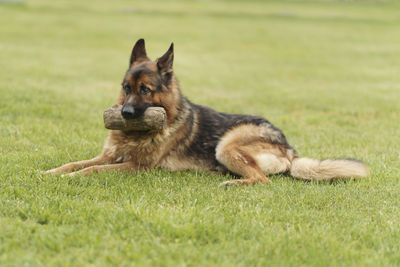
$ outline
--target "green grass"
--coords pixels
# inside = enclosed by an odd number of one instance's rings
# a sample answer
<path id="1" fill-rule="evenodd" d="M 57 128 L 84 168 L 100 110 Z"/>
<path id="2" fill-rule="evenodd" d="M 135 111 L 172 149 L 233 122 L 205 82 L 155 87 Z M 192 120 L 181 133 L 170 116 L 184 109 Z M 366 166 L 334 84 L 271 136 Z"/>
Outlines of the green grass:
<path id="1" fill-rule="evenodd" d="M 0 4 L 0 266 L 79 266 L 83 265 L 192 266 L 277 266 L 398 265 L 400 261 L 400 74 L 399 2 L 365 1 L 193 1 L 61 1 L 37 0 L 19 4 Z M 133 175 L 115 172 L 69 178 L 45 176 L 38 172 L 67 162 L 91 158 L 99 153 L 107 133 L 102 123 L 102 111 L 115 103 L 133 43 L 140 37 L 146 38 L 148 54 L 154 59 L 165 52 L 171 41 L 175 41 L 175 69 L 184 93 L 194 102 L 209 105 L 221 111 L 263 115 L 284 131 L 289 141 L 302 156 L 321 158 L 349 157 L 363 159 L 370 167 L 371 175 L 364 180 L 332 183 L 306 183 L 281 175 L 271 176 L 272 184 L 222 189 L 217 184 L 229 178 L 190 171 L 174 173 L 159 170 Z"/>

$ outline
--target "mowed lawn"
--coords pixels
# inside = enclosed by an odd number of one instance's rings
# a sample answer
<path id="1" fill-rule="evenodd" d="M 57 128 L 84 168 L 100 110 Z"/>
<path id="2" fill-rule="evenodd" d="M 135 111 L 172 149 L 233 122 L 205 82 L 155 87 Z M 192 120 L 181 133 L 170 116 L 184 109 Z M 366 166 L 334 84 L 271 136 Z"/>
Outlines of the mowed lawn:
<path id="1" fill-rule="evenodd" d="M 400 33 L 399 3 L 382 1 L 193 1 L 72 1 L 31 0 L 18 4 L 0 3 L 0 266 L 100 266 L 105 265 L 136 266 L 335 266 L 339 265 L 386 266 L 400 265 Z M 115 103 L 133 44 L 138 38 L 145 38 L 149 56 L 154 59 L 162 55 L 173 41 L 175 45 L 175 68 L 184 94 L 194 102 L 211 106 L 220 111 L 263 115 L 282 130 L 301 156 L 317 158 L 358 158 L 370 166 L 370 177 L 356 181 L 325 183 L 303 182 L 284 175 L 271 175 L 272 185 L 220 188 L 218 183 L 231 178 L 192 171 L 174 173 L 158 170 L 135 174 L 112 172 L 66 178 L 42 175 L 39 171 L 56 167 L 67 162 L 91 158 L 100 153 L 107 131 L 103 126 L 102 111 Z"/>

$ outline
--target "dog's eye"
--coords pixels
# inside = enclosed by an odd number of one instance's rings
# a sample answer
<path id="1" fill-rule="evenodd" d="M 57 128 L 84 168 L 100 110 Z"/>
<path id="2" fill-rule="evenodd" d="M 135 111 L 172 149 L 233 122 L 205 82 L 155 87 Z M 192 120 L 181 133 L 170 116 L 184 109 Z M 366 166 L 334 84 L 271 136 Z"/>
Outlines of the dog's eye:
<path id="1" fill-rule="evenodd" d="M 126 95 L 128 95 L 130 92 L 130 86 L 128 85 L 124 85 L 123 89 L 124 89 Z"/>
<path id="2" fill-rule="evenodd" d="M 140 87 L 140 94 L 142 95 L 146 95 L 152 91 L 147 87 L 143 85 Z"/>

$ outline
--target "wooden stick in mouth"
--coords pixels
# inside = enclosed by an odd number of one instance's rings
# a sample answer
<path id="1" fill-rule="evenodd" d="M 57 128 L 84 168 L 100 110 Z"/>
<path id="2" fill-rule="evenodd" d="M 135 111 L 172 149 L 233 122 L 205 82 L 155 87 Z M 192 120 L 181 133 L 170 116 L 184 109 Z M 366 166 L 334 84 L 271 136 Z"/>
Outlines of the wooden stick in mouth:
<path id="1" fill-rule="evenodd" d="M 166 125 L 166 113 L 164 108 L 160 107 L 151 107 L 147 108 L 143 114 L 139 117 L 134 119 L 127 120 L 122 117 L 121 113 L 122 105 L 114 105 L 114 106 L 104 111 L 103 116 L 105 128 L 113 130 L 132 131 L 162 130 Z"/>

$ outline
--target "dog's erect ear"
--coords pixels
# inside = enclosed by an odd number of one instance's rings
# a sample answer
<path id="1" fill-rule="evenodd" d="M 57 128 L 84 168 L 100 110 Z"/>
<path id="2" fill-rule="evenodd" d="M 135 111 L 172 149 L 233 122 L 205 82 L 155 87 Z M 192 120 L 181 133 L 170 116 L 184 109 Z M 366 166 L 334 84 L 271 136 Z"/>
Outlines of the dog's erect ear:
<path id="1" fill-rule="evenodd" d="M 139 39 L 133 47 L 130 59 L 130 66 L 136 61 L 141 58 L 144 59 L 148 59 L 146 52 L 144 39 Z"/>
<path id="2" fill-rule="evenodd" d="M 157 66 L 160 72 L 163 73 L 168 73 L 173 71 L 173 67 L 174 51 L 174 45 L 172 42 L 167 52 L 161 57 L 157 59 Z"/>

